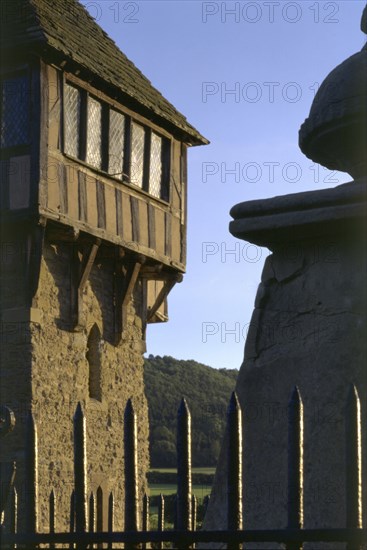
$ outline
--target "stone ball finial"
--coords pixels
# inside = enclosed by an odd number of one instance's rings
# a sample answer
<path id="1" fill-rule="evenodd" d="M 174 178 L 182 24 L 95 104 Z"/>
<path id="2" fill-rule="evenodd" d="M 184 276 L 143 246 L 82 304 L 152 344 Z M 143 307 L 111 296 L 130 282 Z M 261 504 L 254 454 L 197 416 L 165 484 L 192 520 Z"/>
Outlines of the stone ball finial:
<path id="1" fill-rule="evenodd" d="M 299 132 L 299 145 L 303 153 L 309 158 L 332 170 L 338 170 L 349 173 L 354 179 L 359 179 L 367 176 L 367 49 L 365 45 L 361 51 L 351 56 L 335 68 L 324 80 L 316 94 L 310 110 L 309 116 L 302 125 Z M 367 33 L 367 7 L 365 7 L 362 15 L 361 26 L 362 31 Z"/>

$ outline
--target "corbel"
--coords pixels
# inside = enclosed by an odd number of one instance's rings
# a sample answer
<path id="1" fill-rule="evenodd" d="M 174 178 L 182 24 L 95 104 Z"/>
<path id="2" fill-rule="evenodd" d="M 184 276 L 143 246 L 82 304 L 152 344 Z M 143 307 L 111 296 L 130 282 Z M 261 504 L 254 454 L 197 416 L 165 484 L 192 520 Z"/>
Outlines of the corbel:
<path id="1" fill-rule="evenodd" d="M 148 309 L 147 313 L 146 322 L 149 323 L 164 301 L 176 283 L 180 283 L 183 279 L 183 275 L 181 273 L 177 273 L 169 276 L 165 279 L 156 279 L 159 280 L 165 280 L 164 284 L 156 299 L 155 303 L 152 307 Z"/>
<path id="2" fill-rule="evenodd" d="M 76 291 L 74 285 L 74 300 L 72 297 L 72 303 L 74 303 L 74 321 L 73 323 L 75 331 L 84 329 L 85 322 L 83 315 L 83 293 L 96 257 L 98 251 L 101 244 L 101 239 L 96 238 L 92 243 L 89 251 L 83 254 L 80 270 L 77 256 L 78 256 L 76 246 L 74 250 L 73 264 L 79 275 L 77 282 Z"/>

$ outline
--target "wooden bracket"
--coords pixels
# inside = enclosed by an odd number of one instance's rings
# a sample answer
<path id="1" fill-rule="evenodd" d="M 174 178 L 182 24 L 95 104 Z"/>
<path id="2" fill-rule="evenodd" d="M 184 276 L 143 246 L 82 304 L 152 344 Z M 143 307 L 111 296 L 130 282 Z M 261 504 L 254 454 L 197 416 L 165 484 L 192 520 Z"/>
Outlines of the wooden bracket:
<path id="1" fill-rule="evenodd" d="M 139 254 L 134 260 L 130 260 L 128 267 L 123 264 L 123 260 L 118 259 L 116 263 L 115 276 L 115 346 L 120 342 L 123 333 L 127 325 L 127 319 L 128 307 L 131 301 L 136 283 L 138 279 L 142 267 L 145 262 L 145 258 Z"/>
<path id="2" fill-rule="evenodd" d="M 164 301 L 175 284 L 182 282 L 184 276 L 180 273 L 173 275 L 166 279 L 164 284 L 156 299 L 155 303 L 152 307 L 148 309 L 147 313 L 146 322 L 149 323 Z M 161 281 L 162 279 L 157 278 Z"/>
<path id="3" fill-rule="evenodd" d="M 85 321 L 83 317 L 83 293 L 98 251 L 101 243 L 101 239 L 95 239 L 90 248 L 89 253 L 84 254 L 81 264 L 81 268 L 80 269 L 77 256 L 74 252 L 73 264 L 74 262 L 74 267 L 79 275 L 79 279 L 76 285 L 72 285 L 73 294 L 72 296 L 73 312 L 74 310 L 73 320 L 74 330 L 82 330 L 85 325 Z"/>

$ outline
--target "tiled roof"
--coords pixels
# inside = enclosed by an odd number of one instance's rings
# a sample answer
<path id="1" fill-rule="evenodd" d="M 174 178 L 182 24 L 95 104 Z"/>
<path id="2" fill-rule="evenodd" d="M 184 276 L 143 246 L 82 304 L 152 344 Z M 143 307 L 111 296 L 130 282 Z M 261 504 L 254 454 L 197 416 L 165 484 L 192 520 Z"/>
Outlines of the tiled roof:
<path id="1" fill-rule="evenodd" d="M 106 84 L 127 99 L 132 107 L 143 112 L 143 114 L 158 124 L 181 135 L 184 140 L 193 145 L 209 143 L 174 107 L 150 82 L 128 58 L 122 53 L 114 42 L 100 27 L 77 0 L 2 0 L 2 47 L 12 46 L 24 48 L 36 46 L 42 48 L 43 56 L 55 54 L 61 59 L 73 62 L 97 82 Z"/>

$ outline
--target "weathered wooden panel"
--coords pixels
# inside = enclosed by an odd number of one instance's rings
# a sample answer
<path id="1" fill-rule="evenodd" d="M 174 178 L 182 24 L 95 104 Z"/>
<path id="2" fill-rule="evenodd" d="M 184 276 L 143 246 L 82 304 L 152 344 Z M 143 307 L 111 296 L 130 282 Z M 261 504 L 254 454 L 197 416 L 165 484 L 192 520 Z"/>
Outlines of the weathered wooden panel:
<path id="1" fill-rule="evenodd" d="M 148 310 L 153 307 L 160 292 L 164 285 L 164 281 L 159 281 L 151 280 L 147 282 L 147 304 Z M 153 316 L 148 322 L 151 323 L 164 322 L 168 320 L 167 303 L 166 298 Z"/>
<path id="2" fill-rule="evenodd" d="M 176 217 L 172 216 L 171 221 L 172 242 L 171 251 L 172 259 L 176 262 L 180 262 L 181 258 L 181 227 L 180 220 Z"/>
<path id="3" fill-rule="evenodd" d="M 146 202 L 142 200 L 138 200 L 139 208 L 139 216 L 140 238 L 140 244 L 145 245 L 143 246 L 149 247 L 149 242 L 148 219 L 148 206 Z"/>
<path id="4" fill-rule="evenodd" d="M 170 196 L 171 198 L 170 202 L 173 209 L 180 210 L 181 208 L 181 143 L 173 139 L 172 143 L 171 162 L 171 185 Z"/>
<path id="5" fill-rule="evenodd" d="M 155 211 L 156 211 L 155 207 L 151 204 L 149 204 L 148 207 L 148 225 L 149 243 L 149 247 L 155 250 L 156 246 L 156 232 L 155 215 Z"/>
<path id="6" fill-rule="evenodd" d="M 139 203 L 138 199 L 134 197 L 130 197 L 131 212 L 132 226 L 132 240 L 138 243 L 140 243 L 140 231 L 139 208 Z"/>
<path id="7" fill-rule="evenodd" d="M 47 207 L 52 210 L 58 212 L 60 207 L 60 196 L 59 175 L 58 168 L 52 159 L 49 163 L 49 166 L 47 182 Z"/>
<path id="8" fill-rule="evenodd" d="M 122 236 L 125 241 L 130 242 L 133 240 L 132 231 L 132 220 L 130 200 L 130 196 L 126 193 L 122 193 L 122 212 L 123 230 L 123 234 Z"/>
<path id="9" fill-rule="evenodd" d="M 106 227 L 106 217 L 105 194 L 105 188 L 106 186 L 101 182 L 97 180 L 96 184 L 97 198 L 97 209 L 98 223 L 98 227 L 105 229 Z"/>
<path id="10" fill-rule="evenodd" d="M 105 185 L 105 197 L 106 219 L 106 230 L 113 234 L 117 234 L 116 219 L 116 200 L 115 189 L 109 185 Z"/>
<path id="11" fill-rule="evenodd" d="M 165 253 L 167 256 L 171 256 L 172 252 L 172 215 L 166 211 L 165 216 Z"/>
<path id="12" fill-rule="evenodd" d="M 97 202 L 97 198 L 96 179 L 88 175 L 87 174 L 86 181 L 87 207 L 87 219 L 89 224 L 95 227 L 99 226 L 98 225 L 98 217 Z"/>
<path id="13" fill-rule="evenodd" d="M 156 232 L 156 249 L 159 254 L 164 255 L 165 253 L 165 215 L 164 211 L 159 208 L 157 208 L 155 212 Z"/>
<path id="14" fill-rule="evenodd" d="M 78 192 L 77 196 L 78 212 L 78 219 L 82 221 L 87 221 L 87 205 L 86 182 L 86 174 L 79 171 L 78 174 Z"/>
<path id="15" fill-rule="evenodd" d="M 14 210 L 30 207 L 30 155 L 23 155 L 25 156 L 11 157 L 9 165 L 9 209 Z"/>
<path id="16" fill-rule="evenodd" d="M 64 214 L 68 214 L 68 189 L 67 182 L 66 169 L 64 165 L 60 163 L 58 174 L 59 186 L 60 208 L 60 212 Z"/>
<path id="17" fill-rule="evenodd" d="M 70 218 L 76 220 L 80 219 L 79 212 L 79 172 L 70 169 L 70 167 L 66 165 L 65 168 L 67 186 L 68 204 L 68 214 Z"/>

